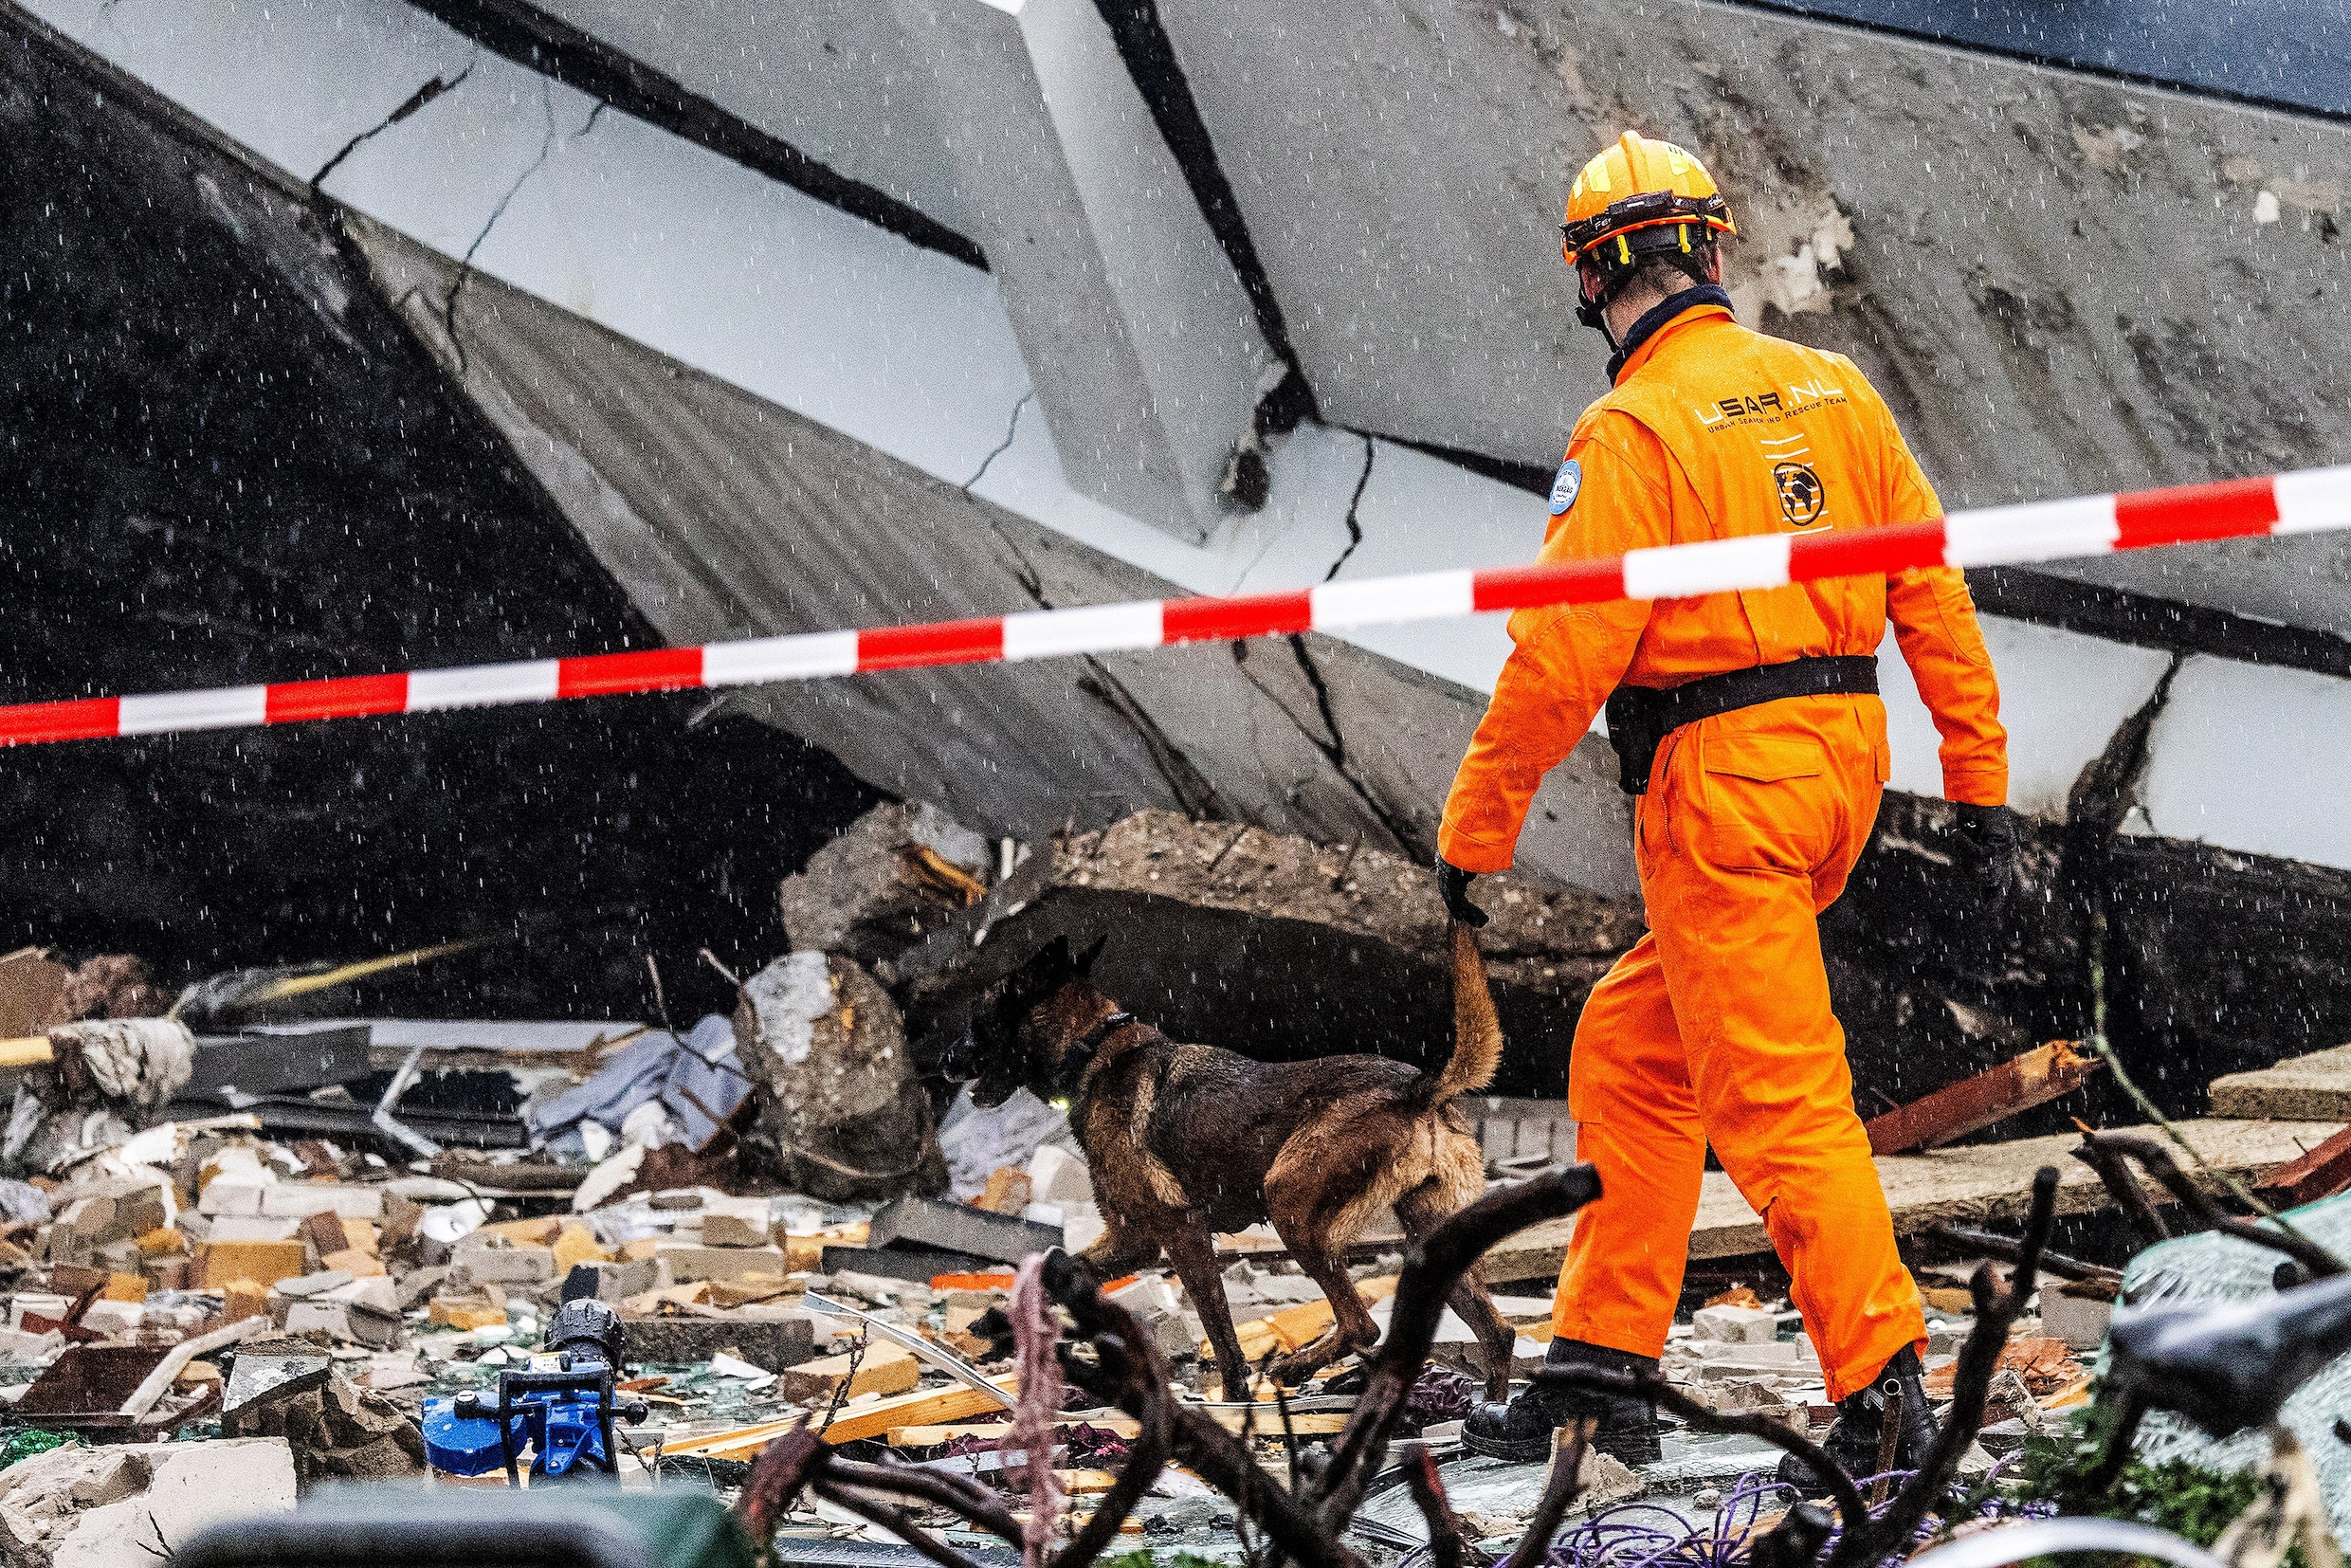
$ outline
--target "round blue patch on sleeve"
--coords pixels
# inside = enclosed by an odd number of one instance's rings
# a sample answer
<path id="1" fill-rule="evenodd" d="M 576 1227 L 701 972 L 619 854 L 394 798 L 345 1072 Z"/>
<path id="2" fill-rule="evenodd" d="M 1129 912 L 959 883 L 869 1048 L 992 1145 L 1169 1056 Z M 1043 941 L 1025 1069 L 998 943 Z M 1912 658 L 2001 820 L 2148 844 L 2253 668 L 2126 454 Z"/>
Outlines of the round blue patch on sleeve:
<path id="1" fill-rule="evenodd" d="M 1549 512 L 1554 517 L 1562 515 L 1574 505 L 1579 493 L 1582 478 L 1579 464 L 1572 458 L 1561 463 L 1549 495 Z"/>

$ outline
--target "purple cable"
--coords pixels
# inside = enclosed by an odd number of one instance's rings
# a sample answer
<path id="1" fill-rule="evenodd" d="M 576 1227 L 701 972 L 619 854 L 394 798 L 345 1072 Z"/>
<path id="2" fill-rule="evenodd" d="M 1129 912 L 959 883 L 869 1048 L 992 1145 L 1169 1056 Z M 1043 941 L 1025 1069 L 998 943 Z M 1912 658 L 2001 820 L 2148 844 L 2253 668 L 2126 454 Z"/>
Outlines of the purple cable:
<path id="1" fill-rule="evenodd" d="M 1737 1478 L 1708 1522 L 1698 1523 L 1656 1504 L 1630 1503 L 1603 1511 L 1563 1532 L 1545 1558 L 1549 1568 L 1738 1568 L 1751 1554 L 1755 1528 L 1769 1502 L 1796 1489 L 1763 1474 L 1751 1471 Z M 2012 1504 L 1994 1495 L 1978 1504 L 1978 1517 L 1996 1518 L 2013 1510 L 2016 1517 L 2032 1518 L 2052 1509 L 2045 1504 Z M 1882 1480 L 1888 1484 L 1888 1501 L 1870 1509 L 1872 1517 L 1882 1517 L 1895 1491 L 1916 1472 L 1901 1469 L 1857 1479 L 1864 1493 Z M 1940 1534 L 1947 1521 L 1931 1513 L 1913 1534 L 1912 1549 Z M 1977 1485 L 1993 1483 L 2018 1456 L 2013 1453 L 1996 1463 Z M 1897 1564 L 1907 1553 L 1896 1553 L 1886 1560 Z M 1829 1544 L 1832 1546 L 1840 1531 L 1832 1532 Z"/>

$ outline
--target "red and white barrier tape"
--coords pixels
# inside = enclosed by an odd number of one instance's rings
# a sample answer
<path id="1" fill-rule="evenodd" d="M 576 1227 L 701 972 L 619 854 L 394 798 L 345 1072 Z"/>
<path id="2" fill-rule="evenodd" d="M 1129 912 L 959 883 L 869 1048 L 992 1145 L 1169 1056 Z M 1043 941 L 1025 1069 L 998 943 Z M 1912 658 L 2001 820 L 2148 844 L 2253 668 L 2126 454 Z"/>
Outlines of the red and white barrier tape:
<path id="1" fill-rule="evenodd" d="M 1674 598 L 1838 576 L 1886 574 L 1930 564 L 1962 567 L 2023 564 L 2178 543 L 2351 528 L 2351 465 L 2190 486 L 1982 509 L 1917 524 L 1754 537 L 1647 549 L 1595 561 L 1339 581 L 1288 593 L 1136 602 L 901 627 L 788 635 L 720 644 L 410 672 L 0 706 L 0 745 L 137 736 L 549 701 L 555 699 L 837 677 L 870 671 L 1128 650 L 1194 642 L 1354 629 L 1550 604 Z"/>

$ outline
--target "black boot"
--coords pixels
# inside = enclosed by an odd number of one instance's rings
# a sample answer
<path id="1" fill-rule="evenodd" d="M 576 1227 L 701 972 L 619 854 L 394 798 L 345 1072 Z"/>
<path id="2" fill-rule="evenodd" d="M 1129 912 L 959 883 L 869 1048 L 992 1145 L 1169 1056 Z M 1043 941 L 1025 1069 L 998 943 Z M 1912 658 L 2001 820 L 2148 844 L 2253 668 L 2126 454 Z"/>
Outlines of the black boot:
<path id="1" fill-rule="evenodd" d="M 1548 1385 L 1540 1379 L 1507 1404 L 1479 1404 L 1464 1421 L 1463 1446 L 1480 1455 L 1523 1463 L 1547 1461 L 1557 1429 L 1582 1416 L 1599 1420 L 1592 1446 L 1631 1465 L 1654 1463 L 1661 1453 L 1655 1411 L 1646 1399 Z M 1586 1367 L 1617 1372 L 1655 1371 L 1656 1359 L 1575 1340 L 1553 1339 L 1546 1354 L 1546 1369 Z"/>
<path id="2" fill-rule="evenodd" d="M 1841 1469 L 1856 1480 L 1877 1473 L 1886 1412 L 1897 1393 L 1900 1397 L 1900 1427 L 1890 1468 L 1896 1470 L 1913 1470 L 1923 1462 L 1940 1431 L 1923 1384 L 1923 1368 L 1914 1347 L 1905 1346 L 1861 1390 L 1839 1401 L 1837 1417 L 1821 1446 Z M 1828 1483 L 1792 1454 L 1781 1460 L 1777 1479 L 1815 1496 L 1828 1490 Z"/>

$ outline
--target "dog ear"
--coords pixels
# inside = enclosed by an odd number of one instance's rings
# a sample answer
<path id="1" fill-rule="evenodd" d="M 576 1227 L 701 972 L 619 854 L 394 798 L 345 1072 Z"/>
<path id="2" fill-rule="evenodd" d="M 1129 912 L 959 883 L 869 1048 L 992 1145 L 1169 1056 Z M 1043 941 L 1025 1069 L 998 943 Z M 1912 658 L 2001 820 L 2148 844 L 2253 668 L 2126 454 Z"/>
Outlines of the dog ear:
<path id="1" fill-rule="evenodd" d="M 1047 976 L 1059 976 L 1068 974 L 1072 967 L 1069 939 L 1066 934 L 1055 937 L 1028 960 L 1024 968 L 1027 975 L 1041 979 Z"/>
<path id="2" fill-rule="evenodd" d="M 1097 938 L 1076 960 L 1075 965 L 1076 974 L 1086 976 L 1106 946 L 1108 936 L 1106 932 Z"/>

